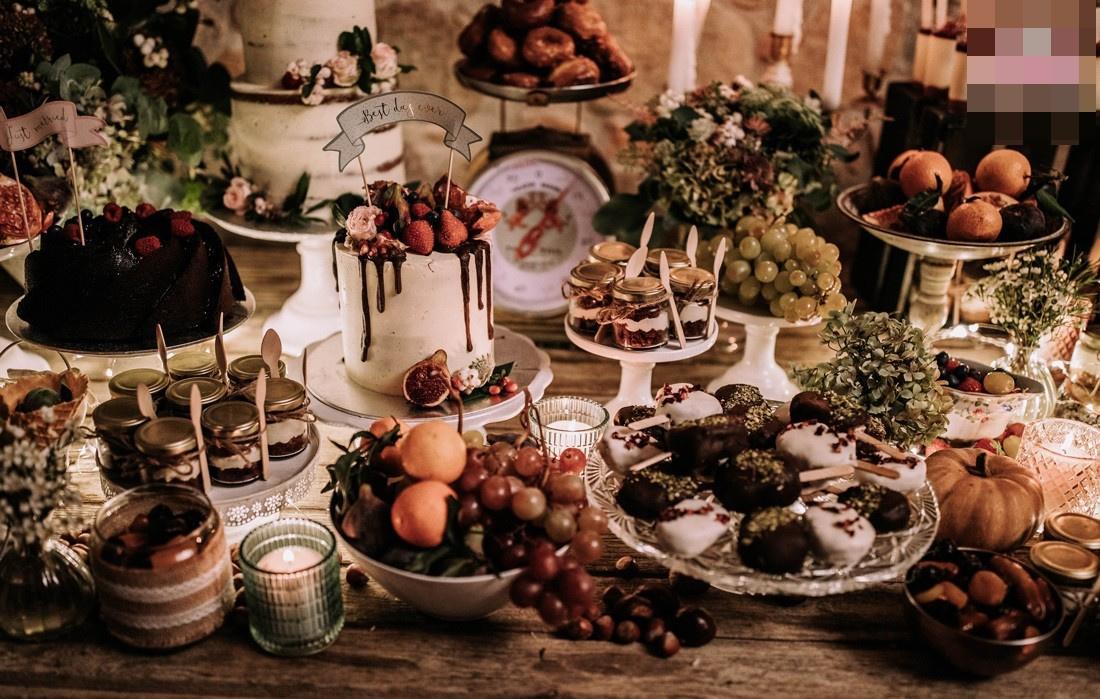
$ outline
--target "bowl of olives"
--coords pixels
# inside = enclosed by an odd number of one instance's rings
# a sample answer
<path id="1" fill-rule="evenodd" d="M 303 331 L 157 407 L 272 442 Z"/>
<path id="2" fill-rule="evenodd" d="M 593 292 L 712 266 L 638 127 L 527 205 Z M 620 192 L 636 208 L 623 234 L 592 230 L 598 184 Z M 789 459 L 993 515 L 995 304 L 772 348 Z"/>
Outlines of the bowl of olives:
<path id="1" fill-rule="evenodd" d="M 945 390 L 955 402 L 948 416 L 948 423 L 944 436 L 946 440 L 972 443 L 982 439 L 994 439 L 1000 436 L 1011 422 L 1019 422 L 1026 412 L 1027 402 L 1043 394 L 1043 386 L 1035 380 L 973 361 L 958 359 L 940 351 L 936 358 L 940 379 Z"/>

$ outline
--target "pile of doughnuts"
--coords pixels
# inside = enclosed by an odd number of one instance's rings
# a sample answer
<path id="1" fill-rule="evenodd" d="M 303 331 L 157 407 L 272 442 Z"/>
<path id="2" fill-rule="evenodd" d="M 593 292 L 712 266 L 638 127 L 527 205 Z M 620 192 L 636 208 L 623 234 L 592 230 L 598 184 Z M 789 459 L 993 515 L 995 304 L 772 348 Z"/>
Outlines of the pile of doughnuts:
<path id="1" fill-rule="evenodd" d="M 485 4 L 460 34 L 457 44 L 466 58 L 460 65 L 461 72 L 475 79 L 526 88 L 549 87 L 565 87 L 611 81 L 631 74 L 634 69 L 633 63 L 608 31 L 606 23 L 595 8 L 585 0 L 502 0 L 501 5 Z"/>

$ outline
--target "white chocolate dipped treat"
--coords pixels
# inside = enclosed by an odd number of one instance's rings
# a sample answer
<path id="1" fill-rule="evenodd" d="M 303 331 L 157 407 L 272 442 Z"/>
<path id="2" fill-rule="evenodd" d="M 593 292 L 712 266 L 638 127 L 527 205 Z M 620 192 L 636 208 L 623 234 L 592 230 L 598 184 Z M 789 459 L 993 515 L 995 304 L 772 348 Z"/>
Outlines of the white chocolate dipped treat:
<path id="1" fill-rule="evenodd" d="M 694 384 L 686 383 L 677 383 L 663 385 L 658 391 L 655 397 L 656 408 L 655 415 L 667 415 L 670 421 L 674 423 L 705 418 L 714 415 L 722 414 L 723 410 L 721 403 L 713 396 Z"/>
<path id="2" fill-rule="evenodd" d="M 824 423 L 812 420 L 788 425 L 779 434 L 776 439 L 776 449 L 780 452 L 794 458 L 803 470 L 853 465 L 856 459 L 856 440 L 847 433 L 839 433 Z"/>
<path id="3" fill-rule="evenodd" d="M 700 555 L 716 542 L 729 528 L 731 518 L 729 512 L 719 504 L 691 497 L 665 509 L 659 516 L 655 529 L 655 535 L 666 549 L 678 555 L 689 558 Z"/>
<path id="4" fill-rule="evenodd" d="M 876 533 L 870 522 L 851 506 L 843 503 L 830 502 L 809 504 L 804 515 L 813 550 L 818 558 L 832 565 L 843 566 L 853 565 L 864 558 L 874 543 Z"/>
<path id="5" fill-rule="evenodd" d="M 635 430 L 625 426 L 616 426 L 605 432 L 598 446 L 599 452 L 606 464 L 618 473 L 625 473 L 634 465 L 660 454 L 663 450 L 651 434 L 643 430 Z"/>
<path id="6" fill-rule="evenodd" d="M 861 483 L 871 483 L 889 489 L 904 493 L 909 493 L 921 487 L 926 479 L 926 464 L 924 458 L 914 454 L 908 454 L 902 459 L 877 449 L 871 454 L 864 453 L 860 460 L 897 472 L 898 478 L 892 478 L 860 469 L 856 469 L 856 478 Z"/>

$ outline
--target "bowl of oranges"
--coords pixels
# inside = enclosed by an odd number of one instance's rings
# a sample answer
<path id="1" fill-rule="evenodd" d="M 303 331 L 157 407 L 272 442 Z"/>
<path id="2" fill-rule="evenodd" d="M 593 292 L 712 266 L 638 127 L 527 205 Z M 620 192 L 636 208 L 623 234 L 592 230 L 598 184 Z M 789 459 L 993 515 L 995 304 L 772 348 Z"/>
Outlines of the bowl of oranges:
<path id="1" fill-rule="evenodd" d="M 332 523 L 351 558 L 391 594 L 430 616 L 450 620 L 469 620 L 487 616 L 510 602 L 536 609 L 545 622 L 556 628 L 582 616 L 594 603 L 594 581 L 583 567 L 602 555 L 601 535 L 608 529 L 606 515 L 597 507 L 587 507 L 585 485 L 580 475 L 587 461 L 583 452 L 573 448 L 554 458 L 524 435 L 486 445 L 479 433 L 460 434 L 453 426 L 438 420 L 410 426 L 391 418 L 376 421 L 368 431 L 355 434 L 338 459 L 329 466 Z"/>

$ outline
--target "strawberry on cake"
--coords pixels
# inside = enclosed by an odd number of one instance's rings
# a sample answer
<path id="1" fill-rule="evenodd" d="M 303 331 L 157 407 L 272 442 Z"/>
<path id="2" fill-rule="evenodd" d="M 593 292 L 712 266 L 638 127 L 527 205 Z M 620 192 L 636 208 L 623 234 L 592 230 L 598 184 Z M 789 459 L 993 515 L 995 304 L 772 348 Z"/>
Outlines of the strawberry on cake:
<path id="1" fill-rule="evenodd" d="M 450 389 L 469 390 L 485 383 L 494 369 L 491 258 L 491 232 L 501 215 L 496 206 L 470 197 L 452 182 L 449 197 L 445 196 L 446 181 L 441 178 L 433 188 L 426 185 L 414 190 L 392 182 L 374 182 L 370 188 L 372 205 L 359 206 L 348 214 L 344 228 L 338 230 L 334 246 L 343 326 L 344 359 L 349 378 L 367 389 L 389 395 L 402 395 L 417 405 L 437 405 L 448 397 Z"/>

